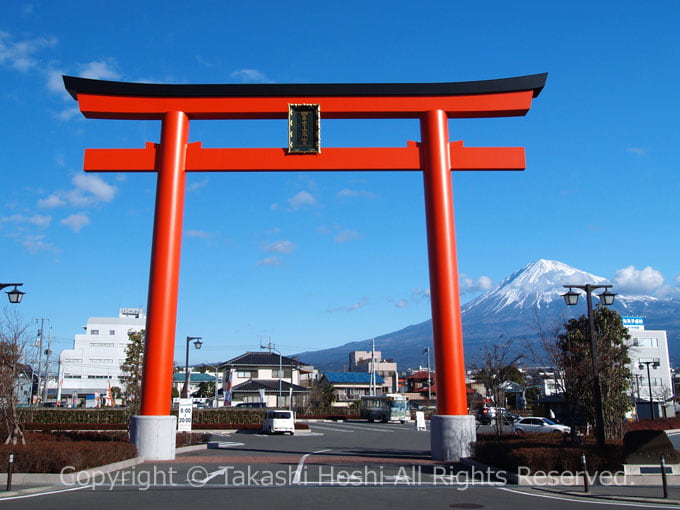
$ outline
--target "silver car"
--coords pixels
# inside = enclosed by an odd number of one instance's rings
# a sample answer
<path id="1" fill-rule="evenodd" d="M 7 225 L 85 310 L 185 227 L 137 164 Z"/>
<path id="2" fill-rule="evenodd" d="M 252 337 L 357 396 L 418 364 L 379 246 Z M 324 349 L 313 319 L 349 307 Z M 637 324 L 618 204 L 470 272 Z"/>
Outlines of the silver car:
<path id="1" fill-rule="evenodd" d="M 564 425 L 558 424 L 547 418 L 541 417 L 524 417 L 513 423 L 513 429 L 516 434 L 533 433 L 570 433 L 570 427 Z"/>

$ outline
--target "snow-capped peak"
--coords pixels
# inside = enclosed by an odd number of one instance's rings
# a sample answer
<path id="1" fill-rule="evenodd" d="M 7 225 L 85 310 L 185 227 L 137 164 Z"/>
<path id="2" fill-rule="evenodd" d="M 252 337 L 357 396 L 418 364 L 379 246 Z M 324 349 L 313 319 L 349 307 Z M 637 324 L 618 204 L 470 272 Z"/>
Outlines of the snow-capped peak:
<path id="1" fill-rule="evenodd" d="M 563 285 L 582 285 L 588 283 L 599 284 L 606 283 L 606 279 L 577 269 L 561 262 L 553 260 L 540 259 L 528 264 L 523 268 L 504 279 L 498 286 L 465 305 L 464 310 L 473 307 L 483 309 L 487 313 L 497 313 L 506 308 L 517 308 L 542 307 L 561 297 L 566 290 Z"/>

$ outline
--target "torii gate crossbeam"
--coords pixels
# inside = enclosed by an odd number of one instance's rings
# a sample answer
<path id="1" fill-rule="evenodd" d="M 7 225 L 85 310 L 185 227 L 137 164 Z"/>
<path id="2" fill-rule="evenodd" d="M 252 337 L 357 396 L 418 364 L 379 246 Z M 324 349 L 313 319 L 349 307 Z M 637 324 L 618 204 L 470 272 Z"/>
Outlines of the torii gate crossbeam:
<path id="1" fill-rule="evenodd" d="M 93 80 L 64 76 L 65 85 L 87 118 L 162 121 L 160 144 L 147 143 L 143 149 L 85 149 L 85 171 L 157 171 L 158 179 L 149 290 L 141 416 L 136 417 L 138 430 L 135 442 L 147 460 L 174 459 L 174 421 L 169 417 L 176 321 L 180 255 L 186 171 L 339 171 L 356 170 L 423 171 L 425 193 L 438 411 L 432 422 L 432 456 L 439 460 L 455 460 L 469 455 L 469 442 L 475 438 L 474 417 L 467 415 L 465 372 L 456 251 L 451 170 L 524 170 L 524 148 L 469 148 L 449 140 L 448 118 L 524 116 L 546 83 L 547 73 L 499 80 L 424 84 L 160 85 Z M 200 142 L 188 144 L 189 121 L 217 119 L 286 119 L 290 104 L 316 104 L 323 119 L 374 118 L 418 118 L 421 126 L 421 142 L 393 148 L 325 148 L 317 154 L 291 154 L 279 148 L 203 148 Z"/>

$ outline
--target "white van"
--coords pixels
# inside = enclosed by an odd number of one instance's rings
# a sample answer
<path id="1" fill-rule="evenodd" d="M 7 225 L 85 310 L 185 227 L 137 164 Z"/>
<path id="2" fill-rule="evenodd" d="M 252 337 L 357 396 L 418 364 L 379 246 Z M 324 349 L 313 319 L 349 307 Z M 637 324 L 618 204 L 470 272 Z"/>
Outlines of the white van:
<path id="1" fill-rule="evenodd" d="M 294 435 L 295 429 L 295 416 L 293 412 L 289 410 L 277 409 L 266 411 L 265 418 L 262 427 L 263 432 L 271 434 L 280 432 L 281 433 L 290 433 L 290 435 Z"/>

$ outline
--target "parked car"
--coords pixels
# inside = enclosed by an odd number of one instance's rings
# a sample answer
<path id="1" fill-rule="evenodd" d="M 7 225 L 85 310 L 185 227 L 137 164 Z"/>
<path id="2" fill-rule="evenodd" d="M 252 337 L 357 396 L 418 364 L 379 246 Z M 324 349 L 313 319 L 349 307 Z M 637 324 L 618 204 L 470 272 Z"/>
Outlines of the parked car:
<path id="1" fill-rule="evenodd" d="M 265 403 L 257 402 L 241 402 L 243 403 L 239 403 L 234 407 L 239 408 L 266 408 L 266 404 Z"/>
<path id="2" fill-rule="evenodd" d="M 519 415 L 511 413 L 505 408 L 501 407 L 482 407 L 477 414 L 477 420 L 483 425 L 487 425 L 493 422 L 500 416 L 502 420 L 502 423 L 508 424 L 512 424 L 515 420 L 519 419 Z"/>
<path id="3" fill-rule="evenodd" d="M 295 416 L 292 410 L 273 409 L 266 412 L 265 418 L 262 427 L 263 432 L 271 434 L 278 433 L 288 433 L 292 436 L 295 432 Z"/>
<path id="4" fill-rule="evenodd" d="M 513 429 L 516 434 L 533 433 L 570 433 L 570 427 L 560 424 L 558 424 L 547 418 L 541 417 L 526 417 L 520 419 L 513 424 Z"/>

